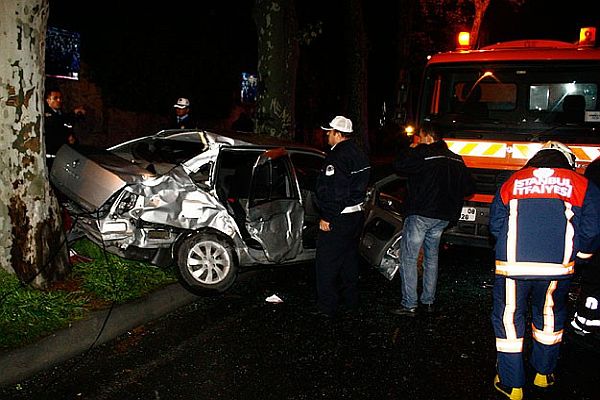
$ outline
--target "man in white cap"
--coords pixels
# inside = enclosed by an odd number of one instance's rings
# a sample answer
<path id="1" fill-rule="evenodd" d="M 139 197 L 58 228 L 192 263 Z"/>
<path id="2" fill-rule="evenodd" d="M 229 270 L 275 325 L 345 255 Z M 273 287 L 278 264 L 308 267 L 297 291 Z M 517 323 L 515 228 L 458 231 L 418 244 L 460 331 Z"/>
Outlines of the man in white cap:
<path id="1" fill-rule="evenodd" d="M 364 223 L 363 203 L 365 199 L 370 172 L 369 159 L 350 137 L 353 131 L 351 120 L 342 116 L 336 116 L 323 130 L 327 131 L 328 143 L 332 148 L 325 160 L 316 184 L 316 202 L 320 212 L 319 233 L 316 252 L 317 314 L 326 317 L 333 317 L 337 314 L 339 306 L 343 305 L 349 310 L 355 309 L 358 304 L 357 284 L 358 280 L 358 256 L 357 252 L 359 236 Z"/>
<path id="2" fill-rule="evenodd" d="M 175 116 L 170 124 L 169 128 L 174 129 L 192 129 L 197 127 L 190 114 L 190 103 L 189 99 L 183 97 L 178 99 L 176 103 L 174 104 Z"/>

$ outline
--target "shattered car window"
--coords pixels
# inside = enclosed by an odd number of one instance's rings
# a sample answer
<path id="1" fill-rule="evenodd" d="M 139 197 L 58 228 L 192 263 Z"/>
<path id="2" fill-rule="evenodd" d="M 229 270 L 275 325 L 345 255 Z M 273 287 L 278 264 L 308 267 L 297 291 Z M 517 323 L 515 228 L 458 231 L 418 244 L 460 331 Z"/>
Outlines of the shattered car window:
<path id="1" fill-rule="evenodd" d="M 252 175 L 252 169 L 257 157 L 260 155 L 260 151 L 243 151 L 245 152 L 235 151 L 223 150 L 219 159 L 218 172 L 216 180 L 216 186 L 220 198 L 230 202 L 240 199 L 248 200 L 250 183 Z"/>
<path id="2" fill-rule="evenodd" d="M 205 144 L 198 142 L 194 142 L 165 139 L 161 139 L 163 138 L 150 141 L 144 141 L 134 144 L 131 149 L 132 155 L 136 158 L 145 160 L 151 163 L 161 163 L 178 164 L 188 160 L 205 150 Z"/>
<path id="3" fill-rule="evenodd" d="M 311 154 L 297 153 L 291 153 L 290 156 L 294 165 L 299 185 L 302 191 L 303 190 L 314 192 L 316 187 L 316 181 L 321 168 L 322 159 Z"/>
<path id="4" fill-rule="evenodd" d="M 253 180 L 254 196 L 254 204 L 258 204 L 274 200 L 283 199 L 288 199 L 297 198 L 297 193 L 292 188 L 291 174 L 288 168 L 288 164 L 284 162 L 284 159 L 276 159 L 257 167 Z"/>

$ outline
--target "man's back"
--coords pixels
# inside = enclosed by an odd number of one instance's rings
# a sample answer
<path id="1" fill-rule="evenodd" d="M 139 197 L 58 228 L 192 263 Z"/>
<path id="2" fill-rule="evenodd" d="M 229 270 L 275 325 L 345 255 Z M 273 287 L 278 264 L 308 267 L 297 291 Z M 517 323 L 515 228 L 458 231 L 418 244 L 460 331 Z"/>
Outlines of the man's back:
<path id="1" fill-rule="evenodd" d="M 465 196 L 468 196 L 474 192 L 474 183 L 469 172 L 460 156 L 450 151 L 444 141 L 439 140 L 430 144 L 422 144 L 402 152 L 393 165 L 396 172 L 409 178 L 409 192 L 407 210 L 407 214 L 412 214 L 454 222 L 458 220 Z"/>

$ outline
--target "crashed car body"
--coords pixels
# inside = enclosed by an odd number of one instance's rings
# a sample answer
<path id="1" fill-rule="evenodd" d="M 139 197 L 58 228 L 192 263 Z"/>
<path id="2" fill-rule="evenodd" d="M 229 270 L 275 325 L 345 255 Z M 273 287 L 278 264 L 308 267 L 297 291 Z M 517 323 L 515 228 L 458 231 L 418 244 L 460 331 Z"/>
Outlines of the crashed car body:
<path id="1" fill-rule="evenodd" d="M 129 259 L 142 260 L 161 266 L 174 265 L 183 286 L 195 294 L 226 291 L 235 281 L 240 268 L 255 265 L 294 263 L 314 259 L 318 216 L 314 203 L 314 188 L 318 173 L 325 156 L 321 151 L 299 145 L 280 145 L 266 142 L 269 138 L 246 135 L 240 138 L 212 132 L 193 130 L 170 130 L 134 140 L 106 149 L 64 146 L 58 152 L 50 174 L 51 182 L 62 195 L 78 230 L 110 252 Z"/>
<path id="2" fill-rule="evenodd" d="M 359 246 L 359 253 L 371 267 L 375 268 L 391 281 L 399 268 L 400 254 L 400 243 L 405 213 L 405 200 L 407 196 L 407 178 L 394 174 L 390 174 L 370 186 L 365 203 L 366 220 Z"/>

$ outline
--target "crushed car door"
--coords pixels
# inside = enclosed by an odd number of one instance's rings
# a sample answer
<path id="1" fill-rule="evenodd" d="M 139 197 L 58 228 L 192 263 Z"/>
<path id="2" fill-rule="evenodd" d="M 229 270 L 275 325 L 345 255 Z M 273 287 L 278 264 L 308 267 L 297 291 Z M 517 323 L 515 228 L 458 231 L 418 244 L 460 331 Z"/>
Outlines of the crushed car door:
<path id="1" fill-rule="evenodd" d="M 371 266 L 377 269 L 387 278 L 391 280 L 398 269 L 400 258 L 400 239 L 401 241 L 405 209 L 404 200 L 407 195 L 407 179 L 394 174 L 392 174 L 375 183 L 368 191 L 367 201 L 365 202 L 366 218 L 359 244 L 359 253 L 367 262 Z"/>
<path id="2" fill-rule="evenodd" d="M 251 180 L 246 222 L 246 227 L 251 237 L 260 243 L 268 260 L 274 262 L 281 262 L 295 258 L 302 250 L 302 232 L 304 212 L 300 199 L 300 194 L 288 153 L 282 147 L 266 151 L 258 157 L 254 166 Z"/>

